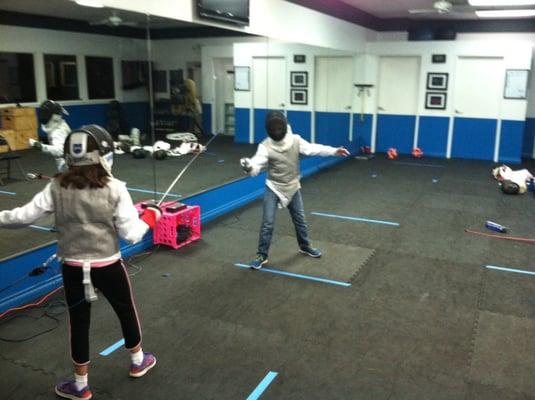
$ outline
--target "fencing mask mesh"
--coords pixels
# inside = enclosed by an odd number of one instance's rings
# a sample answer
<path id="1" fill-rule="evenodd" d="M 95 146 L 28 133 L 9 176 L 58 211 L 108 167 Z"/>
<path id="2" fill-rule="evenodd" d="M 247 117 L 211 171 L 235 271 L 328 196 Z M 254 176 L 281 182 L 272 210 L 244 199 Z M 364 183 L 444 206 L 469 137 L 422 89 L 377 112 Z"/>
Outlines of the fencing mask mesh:
<path id="1" fill-rule="evenodd" d="M 267 133 L 270 138 L 275 141 L 281 141 L 287 133 L 287 120 L 285 116 L 282 112 L 278 111 L 270 111 L 267 115 L 265 124 Z"/>

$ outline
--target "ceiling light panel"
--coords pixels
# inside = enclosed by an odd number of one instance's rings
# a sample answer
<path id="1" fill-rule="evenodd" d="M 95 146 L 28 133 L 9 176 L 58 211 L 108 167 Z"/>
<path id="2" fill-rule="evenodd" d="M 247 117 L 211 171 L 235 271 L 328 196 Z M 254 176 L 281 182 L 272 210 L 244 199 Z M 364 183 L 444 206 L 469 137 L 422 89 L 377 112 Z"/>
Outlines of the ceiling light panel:
<path id="1" fill-rule="evenodd" d="M 535 17 L 535 9 L 533 10 L 484 10 L 476 11 L 476 15 L 480 18 L 518 18 Z"/>
<path id="2" fill-rule="evenodd" d="M 501 6 L 507 7 L 520 6 L 530 6 L 535 5 L 535 0 L 468 0 L 468 3 L 472 6 L 490 7 Z"/>

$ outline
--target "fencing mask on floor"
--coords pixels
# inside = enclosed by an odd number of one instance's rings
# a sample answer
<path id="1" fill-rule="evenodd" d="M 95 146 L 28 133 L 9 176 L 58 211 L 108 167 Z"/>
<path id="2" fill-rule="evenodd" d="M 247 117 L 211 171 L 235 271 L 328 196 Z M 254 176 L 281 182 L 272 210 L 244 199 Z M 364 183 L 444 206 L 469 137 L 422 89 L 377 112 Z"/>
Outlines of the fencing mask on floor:
<path id="1" fill-rule="evenodd" d="M 265 125 L 267 133 L 270 138 L 275 141 L 281 141 L 285 136 L 287 132 L 287 126 L 288 122 L 285 116 L 282 112 L 278 111 L 270 111 L 267 115 Z"/>

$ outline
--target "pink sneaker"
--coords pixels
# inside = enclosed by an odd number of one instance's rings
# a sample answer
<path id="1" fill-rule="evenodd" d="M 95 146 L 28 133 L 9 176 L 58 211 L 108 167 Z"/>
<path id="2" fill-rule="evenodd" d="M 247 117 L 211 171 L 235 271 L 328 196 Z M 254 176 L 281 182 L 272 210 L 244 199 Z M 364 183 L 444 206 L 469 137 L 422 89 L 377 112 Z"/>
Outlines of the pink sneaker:
<path id="1" fill-rule="evenodd" d="M 136 378 L 142 377 L 144 375 L 152 368 L 156 365 L 156 359 L 152 353 L 144 353 L 143 361 L 139 364 L 131 364 L 130 369 L 129 376 Z"/>
<path id="2" fill-rule="evenodd" d="M 92 393 L 88 385 L 80 390 L 76 390 L 75 382 L 72 380 L 67 380 L 55 386 L 55 391 L 58 396 L 69 399 L 74 400 L 87 400 L 92 398 Z"/>

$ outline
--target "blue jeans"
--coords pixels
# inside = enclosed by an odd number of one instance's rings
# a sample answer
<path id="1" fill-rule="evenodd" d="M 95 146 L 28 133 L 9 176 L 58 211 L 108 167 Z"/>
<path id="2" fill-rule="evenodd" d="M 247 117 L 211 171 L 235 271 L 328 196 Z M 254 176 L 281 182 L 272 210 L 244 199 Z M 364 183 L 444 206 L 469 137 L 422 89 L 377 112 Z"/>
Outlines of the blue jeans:
<path id="1" fill-rule="evenodd" d="M 267 258 L 272 237 L 276 213 L 277 207 L 279 200 L 275 193 L 268 187 L 266 187 L 263 204 L 263 218 L 259 236 L 259 242 L 257 254 Z M 310 246 L 308 235 L 308 228 L 306 223 L 303 203 L 300 191 L 297 191 L 288 205 L 288 209 L 290 213 L 295 229 L 297 241 L 300 248 L 306 247 Z"/>

